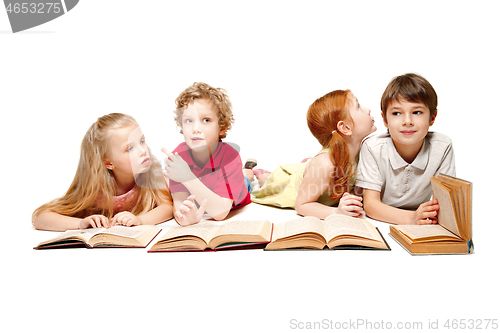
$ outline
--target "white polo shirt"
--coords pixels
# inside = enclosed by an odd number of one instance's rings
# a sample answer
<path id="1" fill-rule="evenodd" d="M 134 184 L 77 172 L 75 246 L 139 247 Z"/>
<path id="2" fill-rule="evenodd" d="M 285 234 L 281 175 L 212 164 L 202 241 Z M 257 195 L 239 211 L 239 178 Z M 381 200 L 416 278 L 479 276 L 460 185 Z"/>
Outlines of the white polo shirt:
<path id="1" fill-rule="evenodd" d="M 430 178 L 442 173 L 451 176 L 455 176 L 455 162 L 451 139 L 444 134 L 429 132 L 425 138 L 421 150 L 411 164 L 407 163 L 397 152 L 391 137 L 388 133 L 380 134 L 370 137 L 363 142 L 360 152 L 356 186 L 381 192 L 381 201 L 386 204 L 398 208 L 412 210 L 416 210 L 419 205 L 431 199 L 432 193 Z"/>

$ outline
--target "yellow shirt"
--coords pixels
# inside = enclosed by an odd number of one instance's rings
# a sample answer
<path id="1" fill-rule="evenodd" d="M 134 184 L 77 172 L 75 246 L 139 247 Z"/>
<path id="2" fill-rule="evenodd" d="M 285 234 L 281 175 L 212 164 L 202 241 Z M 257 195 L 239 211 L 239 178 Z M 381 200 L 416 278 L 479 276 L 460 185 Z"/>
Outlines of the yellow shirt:
<path id="1" fill-rule="evenodd" d="M 251 198 L 252 202 L 284 208 L 295 208 L 295 203 L 301 183 L 302 183 L 304 172 L 311 159 L 306 162 L 282 165 L 275 169 L 265 183 L 260 189 L 252 191 L 252 195 L 256 197 Z M 325 191 L 318 199 L 317 202 L 329 206 L 334 206 L 338 205 L 339 200 L 333 201 L 331 200 L 329 191 Z M 351 190 L 355 182 L 356 177 L 355 175 L 349 179 L 349 190 Z M 329 149 L 325 148 L 319 152 L 316 156 L 323 153 L 329 153 Z"/>

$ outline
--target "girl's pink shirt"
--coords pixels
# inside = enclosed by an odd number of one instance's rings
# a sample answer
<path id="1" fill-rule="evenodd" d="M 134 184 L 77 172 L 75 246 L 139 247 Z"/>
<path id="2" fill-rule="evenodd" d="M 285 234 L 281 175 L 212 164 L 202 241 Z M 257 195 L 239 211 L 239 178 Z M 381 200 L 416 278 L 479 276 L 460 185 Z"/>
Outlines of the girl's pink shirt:
<path id="1" fill-rule="evenodd" d="M 136 184 L 130 191 L 122 195 L 118 196 L 113 196 L 113 210 L 114 214 L 124 211 L 131 211 L 136 204 L 139 193 L 139 189 Z M 97 199 L 95 203 L 98 208 L 100 206 L 101 200 Z"/>

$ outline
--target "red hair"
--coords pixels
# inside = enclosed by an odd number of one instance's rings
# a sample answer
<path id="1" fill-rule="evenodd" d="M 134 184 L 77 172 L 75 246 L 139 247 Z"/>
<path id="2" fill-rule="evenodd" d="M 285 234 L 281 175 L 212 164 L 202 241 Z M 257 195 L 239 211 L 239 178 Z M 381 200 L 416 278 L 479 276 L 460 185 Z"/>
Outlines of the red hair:
<path id="1" fill-rule="evenodd" d="M 349 97 L 351 94 L 350 90 L 335 90 L 317 99 L 309 108 L 307 114 L 307 120 L 308 126 L 311 132 L 321 145 L 325 148 L 329 148 L 330 152 L 330 156 L 334 169 L 332 176 L 333 190 L 330 197 L 334 201 L 338 200 L 344 192 L 348 191 L 349 183 L 349 179 L 354 173 L 354 169 L 351 162 L 349 149 L 345 140 L 337 131 L 337 125 L 339 121 L 348 121 L 353 124 L 348 107 L 350 102 Z"/>

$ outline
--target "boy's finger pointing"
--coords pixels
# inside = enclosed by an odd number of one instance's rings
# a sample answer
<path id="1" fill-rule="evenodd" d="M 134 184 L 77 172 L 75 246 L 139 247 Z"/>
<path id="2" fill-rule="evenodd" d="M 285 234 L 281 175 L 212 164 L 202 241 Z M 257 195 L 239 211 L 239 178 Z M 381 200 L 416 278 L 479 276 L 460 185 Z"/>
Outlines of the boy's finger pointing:
<path id="1" fill-rule="evenodd" d="M 162 146 L 161 151 L 167 155 L 168 157 L 172 157 L 174 156 L 170 151 L 163 147 Z"/>

